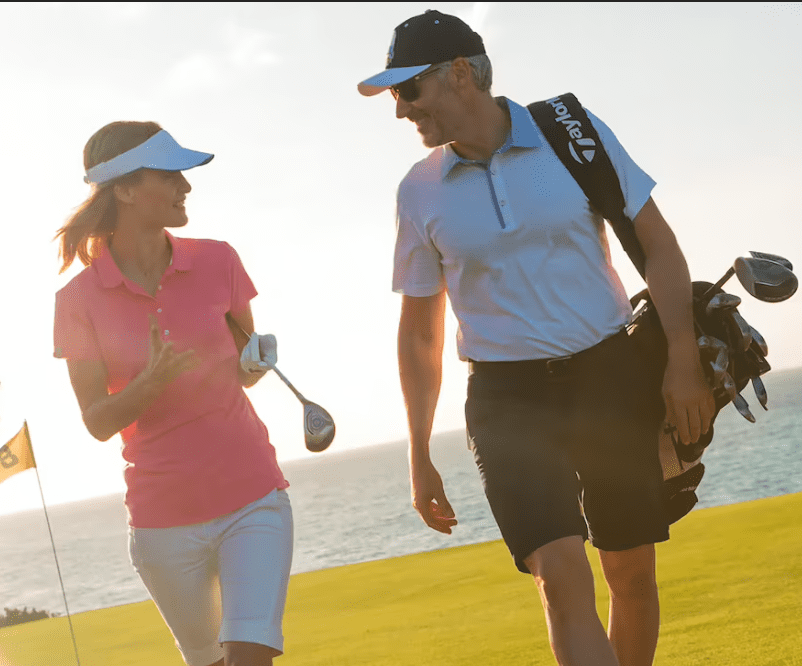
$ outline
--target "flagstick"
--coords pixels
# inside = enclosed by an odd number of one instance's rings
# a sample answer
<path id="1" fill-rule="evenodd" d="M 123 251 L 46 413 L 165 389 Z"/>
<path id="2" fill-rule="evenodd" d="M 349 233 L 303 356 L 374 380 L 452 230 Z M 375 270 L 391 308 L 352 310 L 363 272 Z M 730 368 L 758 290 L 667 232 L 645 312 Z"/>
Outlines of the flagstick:
<path id="1" fill-rule="evenodd" d="M 76 640 L 70 614 L 65 590 L 59 564 L 57 557 L 57 553 L 45 501 L 38 469 L 36 465 L 34 455 L 34 467 L 36 471 L 37 481 L 39 488 L 51 543 L 60 584 L 65 606 L 70 632 L 72 639 L 77 664 L 80 666 Z M 32 441 L 28 433 L 28 443 L 31 449 L 32 457 L 33 455 L 33 448 Z M 27 422 L 25 427 L 27 428 Z"/>

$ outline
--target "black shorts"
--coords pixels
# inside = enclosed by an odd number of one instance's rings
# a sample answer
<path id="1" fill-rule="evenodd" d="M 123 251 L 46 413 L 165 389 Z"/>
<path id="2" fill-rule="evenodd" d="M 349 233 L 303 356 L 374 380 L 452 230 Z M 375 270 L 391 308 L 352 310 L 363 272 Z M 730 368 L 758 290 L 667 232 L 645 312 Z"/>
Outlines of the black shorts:
<path id="1" fill-rule="evenodd" d="M 669 539 L 662 470 L 658 453 L 658 432 L 665 410 L 658 390 L 644 369 L 647 359 L 642 359 L 624 330 L 593 347 L 564 360 L 471 363 L 466 410 L 468 437 L 493 514 L 518 569 L 529 574 L 523 559 L 542 546 L 561 537 L 580 535 L 602 551 L 620 551 Z"/>

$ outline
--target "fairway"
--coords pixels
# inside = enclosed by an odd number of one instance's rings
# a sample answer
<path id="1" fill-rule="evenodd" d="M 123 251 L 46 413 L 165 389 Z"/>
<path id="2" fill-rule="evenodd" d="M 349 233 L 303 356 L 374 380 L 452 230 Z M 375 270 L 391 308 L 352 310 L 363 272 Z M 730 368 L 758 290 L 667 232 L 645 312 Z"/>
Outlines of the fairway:
<path id="1" fill-rule="evenodd" d="M 282 666 L 396 666 L 411 664 L 461 665 L 472 663 L 507 665 L 553 664 L 539 602 L 532 579 L 515 571 L 504 544 L 499 541 L 295 575 L 292 579 L 285 623 L 286 655 L 275 661 Z M 672 528 L 672 540 L 658 546 L 658 576 L 662 605 L 662 625 L 655 666 L 735 665 L 742 666 L 802 666 L 802 558 L 799 533 L 802 493 L 692 512 Z M 181 666 L 182 662 L 152 602 L 145 602 L 74 615 L 73 619 L 82 666 L 134 665 Z M 0 666 L 65 666 L 76 664 L 65 618 L 56 618 L 0 629 Z M 607 595 L 595 552 L 590 552 L 597 588 L 597 605 L 606 624 Z"/>

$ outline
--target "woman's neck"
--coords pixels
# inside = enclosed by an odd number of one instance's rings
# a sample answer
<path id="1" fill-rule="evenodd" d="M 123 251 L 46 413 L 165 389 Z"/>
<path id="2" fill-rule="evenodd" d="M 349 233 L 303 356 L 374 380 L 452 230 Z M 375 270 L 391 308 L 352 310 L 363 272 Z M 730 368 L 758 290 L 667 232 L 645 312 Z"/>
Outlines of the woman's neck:
<path id="1" fill-rule="evenodd" d="M 109 243 L 109 250 L 115 262 L 123 274 L 133 281 L 139 284 L 150 293 L 154 292 L 164 272 L 170 264 L 172 257 L 172 248 L 164 229 L 146 230 L 141 229 L 131 230 L 123 226 L 116 229 Z"/>

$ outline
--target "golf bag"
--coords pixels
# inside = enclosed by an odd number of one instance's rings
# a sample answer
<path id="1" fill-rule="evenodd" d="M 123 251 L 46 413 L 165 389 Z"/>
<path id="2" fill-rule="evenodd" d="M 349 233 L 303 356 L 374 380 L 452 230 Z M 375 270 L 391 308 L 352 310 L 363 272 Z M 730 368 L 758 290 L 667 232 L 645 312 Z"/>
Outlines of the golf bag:
<path id="1" fill-rule="evenodd" d="M 563 164 L 582 189 L 591 204 L 610 224 L 639 273 L 645 280 L 645 256 L 635 233 L 633 222 L 624 213 L 625 202 L 618 177 L 598 135 L 581 105 L 573 94 L 567 93 L 546 101 L 536 102 L 527 107 L 536 123 Z M 739 393 L 751 379 L 765 409 L 765 391 L 758 377 L 771 369 L 765 358 L 767 351 L 762 338 L 751 339 L 744 349 L 744 336 L 739 337 L 736 320 L 730 315 L 737 314 L 735 307 L 708 312 L 707 303 L 722 289 L 706 282 L 693 282 L 693 304 L 695 325 L 703 367 L 714 394 L 717 414 L 728 402 L 739 399 L 744 403 L 735 405 L 746 419 L 754 420 Z M 667 512 L 671 523 L 687 514 L 698 501 L 695 492 L 705 471 L 700 458 L 713 437 L 713 426 L 697 441 L 685 447 L 676 437 L 675 430 L 664 423 L 660 435 L 660 455 L 664 476 Z M 643 372 L 648 373 L 652 390 L 660 393 L 667 360 L 667 344 L 658 314 L 649 296 L 648 289 L 644 289 L 630 299 L 635 313 L 627 332 L 650 360 Z"/>

